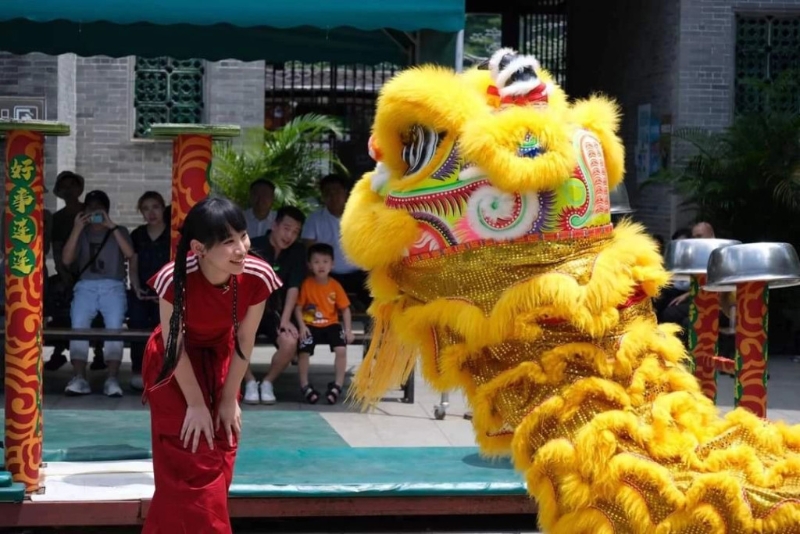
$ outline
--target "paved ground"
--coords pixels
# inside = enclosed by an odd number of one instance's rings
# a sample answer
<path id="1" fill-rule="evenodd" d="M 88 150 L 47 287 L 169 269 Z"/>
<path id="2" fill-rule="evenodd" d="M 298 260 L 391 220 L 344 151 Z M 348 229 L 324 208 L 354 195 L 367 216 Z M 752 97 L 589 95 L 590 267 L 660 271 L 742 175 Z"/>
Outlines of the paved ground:
<path id="1" fill-rule="evenodd" d="M 415 404 L 400 403 L 401 391 L 391 392 L 376 409 L 366 414 L 355 407 L 341 404 L 330 407 L 324 400 L 313 406 L 302 402 L 295 367 L 291 365 L 274 386 L 279 403 L 274 406 L 243 406 L 243 410 L 313 410 L 319 412 L 350 445 L 356 447 L 397 446 L 474 446 L 474 436 L 470 422 L 462 418 L 466 410 L 463 396 L 456 394 L 451 395 L 446 419 L 439 421 L 434 420 L 434 407 L 440 403 L 442 397 L 434 392 L 417 375 Z M 126 353 L 121 379 L 126 396 L 120 399 L 109 399 L 100 394 L 105 374 L 101 371 L 92 372 L 91 381 L 95 394 L 84 397 L 65 397 L 62 393 L 71 373 L 70 366 L 66 365 L 56 372 L 45 374 L 45 409 L 94 409 L 115 410 L 148 409 L 141 404 L 140 396 L 126 390 L 130 372 Z M 327 351 L 318 349 L 319 355 L 313 358 L 311 381 L 321 392 L 333 376 L 333 356 Z M 273 350 L 268 347 L 258 347 L 253 356 L 257 376 L 261 376 L 267 369 Z M 349 370 L 354 371 L 361 361 L 361 347 L 351 347 L 348 354 Z"/>

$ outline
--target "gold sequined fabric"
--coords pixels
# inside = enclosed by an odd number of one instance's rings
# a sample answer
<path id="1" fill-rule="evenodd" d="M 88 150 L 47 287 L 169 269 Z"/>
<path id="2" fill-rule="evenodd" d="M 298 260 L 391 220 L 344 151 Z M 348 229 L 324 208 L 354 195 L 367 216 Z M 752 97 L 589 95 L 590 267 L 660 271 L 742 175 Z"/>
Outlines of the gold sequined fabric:
<path id="1" fill-rule="evenodd" d="M 490 247 L 468 248 L 457 254 L 447 254 L 396 265 L 391 270 L 391 276 L 404 290 L 406 294 L 422 302 L 428 302 L 440 298 L 457 298 L 469 300 L 486 313 L 490 311 L 505 289 L 532 277 L 550 272 L 561 272 L 575 276 L 580 283 L 586 283 L 595 254 L 611 240 L 610 236 L 557 241 L 516 241 L 500 243 Z"/>
<path id="2" fill-rule="evenodd" d="M 648 272 L 660 272 L 660 266 L 644 264 L 634 252 L 624 252 L 612 237 L 582 240 L 510 243 L 406 262 L 393 268 L 390 275 L 404 291 L 406 308 L 396 321 L 427 325 L 432 341 L 421 353 L 431 382 L 458 383 L 474 408 L 474 421 L 480 445 L 490 454 L 512 454 L 516 465 L 526 474 L 529 490 L 539 501 L 542 523 L 548 532 L 683 533 L 800 533 L 800 431 L 771 425 L 739 410 L 723 419 L 686 369 L 683 348 L 670 330 L 657 326 L 649 297 L 641 293 Z M 478 308 L 486 321 L 498 316 L 497 303 L 516 290 L 530 291 L 533 283 L 556 273 L 578 282 L 577 289 L 553 277 L 553 284 L 564 283 L 564 294 L 549 286 L 552 302 L 541 302 L 519 311 L 531 328 L 515 328 L 515 335 L 475 348 L 471 310 Z M 590 304 L 616 320 L 593 336 L 569 319 Z M 599 256 L 611 254 L 619 265 L 612 279 L 604 279 L 598 261 L 618 265 Z M 431 309 L 443 299 L 449 299 L 447 317 Z M 601 303 L 603 293 L 622 295 Z M 608 292 L 595 292 L 597 286 L 606 284 Z M 524 295 L 515 300 L 517 307 L 526 302 Z M 627 287 L 627 293 L 612 290 Z"/>

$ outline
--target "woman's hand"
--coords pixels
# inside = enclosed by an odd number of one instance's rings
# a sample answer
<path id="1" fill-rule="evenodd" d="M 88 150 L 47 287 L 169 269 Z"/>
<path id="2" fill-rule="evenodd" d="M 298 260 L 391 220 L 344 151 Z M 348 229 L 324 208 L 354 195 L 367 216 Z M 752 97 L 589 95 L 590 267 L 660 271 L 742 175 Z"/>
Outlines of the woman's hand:
<path id="1" fill-rule="evenodd" d="M 223 398 L 220 404 L 216 420 L 215 430 L 219 430 L 221 424 L 224 429 L 228 440 L 229 444 L 232 448 L 234 444 L 233 437 L 235 435 L 238 441 L 241 431 L 241 410 L 238 402 L 236 398 Z"/>
<path id="2" fill-rule="evenodd" d="M 189 406 L 187 409 L 180 437 L 183 442 L 184 448 L 187 448 L 190 442 L 192 443 L 192 453 L 196 452 L 198 447 L 201 434 L 205 435 L 209 448 L 213 450 L 213 423 L 211 415 L 206 405 L 203 404 L 198 406 Z"/>
<path id="3" fill-rule="evenodd" d="M 79 234 L 82 229 L 89 224 L 89 215 L 84 212 L 80 212 L 75 216 L 73 227 L 73 231 L 77 231 Z"/>
<path id="4" fill-rule="evenodd" d="M 100 213 L 101 213 L 103 219 L 102 224 L 108 229 L 112 229 L 116 227 L 117 225 L 113 222 L 109 216 L 105 211 L 101 211 Z"/>

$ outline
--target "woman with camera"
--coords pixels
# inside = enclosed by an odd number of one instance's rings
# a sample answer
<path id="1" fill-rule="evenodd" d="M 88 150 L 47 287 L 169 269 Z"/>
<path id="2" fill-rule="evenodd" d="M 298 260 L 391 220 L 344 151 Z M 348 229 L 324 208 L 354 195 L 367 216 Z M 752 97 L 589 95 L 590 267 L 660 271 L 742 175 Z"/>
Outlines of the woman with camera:
<path id="1" fill-rule="evenodd" d="M 76 216 L 73 229 L 63 249 L 62 258 L 65 265 L 74 265 L 78 273 L 71 306 L 71 324 L 73 329 L 89 328 L 98 312 L 103 318 L 105 327 L 109 329 L 121 329 L 125 319 L 127 307 L 126 286 L 126 262 L 135 254 L 127 228 L 116 225 L 109 217 L 110 199 L 104 192 L 96 190 L 88 193 L 84 200 L 84 211 Z M 71 340 L 69 350 L 74 375 L 64 391 L 68 395 L 85 395 L 91 393 L 91 388 L 86 378 L 86 367 L 88 356 L 89 342 L 85 340 Z M 108 376 L 104 385 L 104 394 L 110 397 L 120 397 L 123 393 L 118 381 L 117 376 L 123 353 L 123 341 L 110 341 L 105 343 L 104 352 L 108 367 Z"/>

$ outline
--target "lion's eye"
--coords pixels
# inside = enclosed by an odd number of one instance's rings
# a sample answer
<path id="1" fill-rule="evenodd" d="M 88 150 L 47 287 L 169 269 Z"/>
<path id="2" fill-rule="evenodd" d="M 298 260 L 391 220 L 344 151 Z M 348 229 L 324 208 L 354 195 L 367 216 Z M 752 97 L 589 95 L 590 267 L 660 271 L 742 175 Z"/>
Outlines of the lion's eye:
<path id="1" fill-rule="evenodd" d="M 442 132 L 438 133 L 431 129 L 418 125 L 414 125 L 403 136 L 402 141 L 404 146 L 402 154 L 402 158 L 408 166 L 405 176 L 416 174 L 432 160 L 440 143 L 446 137 L 446 132 Z"/>

